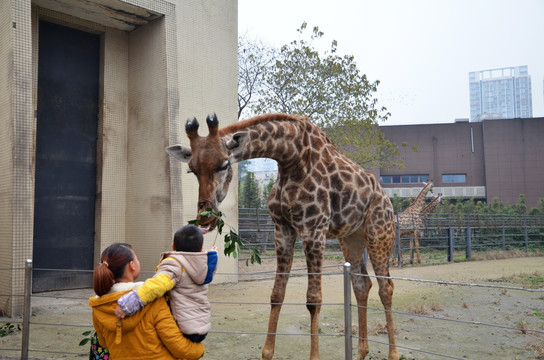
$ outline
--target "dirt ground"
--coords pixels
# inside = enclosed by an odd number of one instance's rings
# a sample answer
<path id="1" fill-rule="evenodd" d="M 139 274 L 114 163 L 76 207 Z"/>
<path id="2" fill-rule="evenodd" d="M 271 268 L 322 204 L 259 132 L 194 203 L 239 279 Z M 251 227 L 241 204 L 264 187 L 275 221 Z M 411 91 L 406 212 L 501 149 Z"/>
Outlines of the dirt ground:
<path id="1" fill-rule="evenodd" d="M 439 354 L 454 358 L 479 359 L 543 359 L 544 329 L 544 283 L 544 259 L 539 257 L 500 260 L 465 262 L 442 265 L 406 267 L 402 269 L 391 268 L 391 276 L 395 278 L 394 311 L 397 344 L 404 359 L 437 359 Z M 259 360 L 267 329 L 270 296 L 273 281 L 267 273 L 251 276 L 268 279 L 239 282 L 235 284 L 211 284 L 210 299 L 212 303 L 212 331 L 205 341 L 207 359 Z M 85 330 L 91 329 L 91 315 L 86 300 L 93 294 L 91 289 L 38 294 L 32 297 L 32 313 L 30 337 L 30 350 L 30 357 L 34 359 L 84 359 L 88 347 L 78 346 Z M 292 276 L 289 281 L 285 303 L 280 319 L 277 337 L 275 359 L 307 359 L 309 354 L 309 316 L 305 306 L 306 276 Z M 321 318 L 320 350 L 322 359 L 344 359 L 344 330 L 342 260 L 328 260 L 323 279 L 323 304 Z M 387 359 L 387 336 L 383 331 L 385 320 L 378 294 L 378 285 L 374 278 L 369 303 L 369 339 L 370 353 L 367 359 Z M 0 359 L 15 359 L 20 357 L 21 332 L 0 338 Z M 265 260 L 263 265 L 240 266 L 240 274 L 275 270 L 274 260 Z M 451 285 L 404 280 L 408 278 L 500 286 L 503 288 Z M 303 272 L 304 265 L 302 259 L 294 261 L 293 273 Z M 503 287 L 541 288 L 536 292 L 521 291 Z M 353 308 L 353 324 L 356 325 L 356 312 Z M 354 338 L 353 345 L 355 359 L 357 345 Z"/>

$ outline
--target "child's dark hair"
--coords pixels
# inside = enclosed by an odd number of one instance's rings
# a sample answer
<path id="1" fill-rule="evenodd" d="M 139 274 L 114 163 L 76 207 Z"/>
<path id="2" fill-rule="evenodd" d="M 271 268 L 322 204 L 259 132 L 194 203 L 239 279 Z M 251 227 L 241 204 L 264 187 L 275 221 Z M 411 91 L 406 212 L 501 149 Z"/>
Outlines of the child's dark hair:
<path id="1" fill-rule="evenodd" d="M 203 236 L 202 232 L 198 227 L 190 224 L 184 226 L 177 230 L 174 236 L 174 248 L 176 251 L 193 252 L 201 252 L 203 245 Z"/>
<path id="2" fill-rule="evenodd" d="M 94 269 L 93 278 L 93 285 L 96 295 L 101 296 L 107 294 L 115 282 L 115 280 L 122 277 L 126 267 L 130 262 L 134 260 L 134 256 L 131 244 L 121 243 L 114 243 L 106 248 L 102 253 L 98 267 Z"/>

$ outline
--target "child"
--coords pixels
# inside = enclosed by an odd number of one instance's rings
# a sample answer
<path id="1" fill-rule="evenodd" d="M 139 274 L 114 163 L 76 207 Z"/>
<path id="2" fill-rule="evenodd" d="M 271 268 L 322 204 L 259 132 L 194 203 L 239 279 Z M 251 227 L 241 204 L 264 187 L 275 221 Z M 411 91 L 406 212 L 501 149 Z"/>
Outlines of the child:
<path id="1" fill-rule="evenodd" d="M 140 273 L 140 265 L 138 257 L 130 245 L 123 243 L 114 243 L 105 249 L 101 254 L 100 263 L 93 272 L 93 285 L 96 296 L 89 298 L 89 304 L 92 308 L 93 325 L 96 331 L 95 343 L 91 350 L 96 354 L 100 350 L 108 349 L 107 356 L 102 351 L 103 359 L 112 358 L 118 360 L 149 359 L 173 360 L 178 359 L 195 360 L 201 358 L 205 351 L 203 344 L 192 342 L 185 338 L 176 323 L 164 298 L 160 297 L 130 318 L 119 320 L 114 311 L 118 299 L 130 290 L 135 290 L 144 284 L 136 281 Z"/>
<path id="2" fill-rule="evenodd" d="M 211 319 L 210 306 L 207 295 L 208 291 L 208 284 L 212 281 L 216 268 L 218 257 L 215 245 L 210 251 L 203 251 L 203 236 L 201 230 L 193 225 L 185 225 L 174 234 L 173 252 L 166 252 L 161 254 L 161 260 L 153 278 L 149 279 L 139 288 L 122 296 L 117 302 L 118 306 L 115 312 L 119 318 L 132 315 L 146 304 L 163 295 L 169 290 L 172 314 L 184 336 L 194 342 L 200 342 L 204 340 L 211 327 Z"/>

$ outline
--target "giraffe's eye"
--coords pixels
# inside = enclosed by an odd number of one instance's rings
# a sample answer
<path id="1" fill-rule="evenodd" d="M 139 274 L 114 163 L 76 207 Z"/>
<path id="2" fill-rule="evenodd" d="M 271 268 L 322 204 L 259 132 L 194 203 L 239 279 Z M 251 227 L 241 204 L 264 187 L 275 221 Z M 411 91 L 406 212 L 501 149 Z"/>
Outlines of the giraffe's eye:
<path id="1" fill-rule="evenodd" d="M 226 160 L 222 165 L 220 169 L 219 167 L 219 171 L 225 171 L 229 168 L 230 164 L 230 161 Z"/>

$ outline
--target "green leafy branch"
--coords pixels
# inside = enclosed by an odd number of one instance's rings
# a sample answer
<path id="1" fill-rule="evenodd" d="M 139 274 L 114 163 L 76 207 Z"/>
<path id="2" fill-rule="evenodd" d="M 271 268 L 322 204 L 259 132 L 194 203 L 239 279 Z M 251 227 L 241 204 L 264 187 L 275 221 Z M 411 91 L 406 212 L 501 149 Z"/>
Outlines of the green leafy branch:
<path id="1" fill-rule="evenodd" d="M 85 337 L 80 341 L 79 346 L 83 346 L 88 343 L 92 340 L 93 332 L 94 331 L 90 330 L 83 332 L 81 335 Z"/>
<path id="2" fill-rule="evenodd" d="M 213 216 L 217 218 L 217 232 L 220 236 L 223 232 L 223 229 L 225 225 L 229 226 L 229 232 L 224 235 L 224 254 L 228 256 L 232 255 L 235 260 L 238 256 L 239 248 L 245 245 L 244 244 L 239 235 L 232 226 L 226 224 L 222 217 L 226 217 L 221 211 L 217 211 L 211 208 L 209 208 L 199 214 L 202 217 L 208 217 Z M 256 263 L 261 264 L 260 250 L 256 246 L 248 247 L 250 257 L 246 261 L 246 266 L 249 266 L 249 261 L 252 264 Z M 188 222 L 198 227 L 198 222 L 196 219 Z"/>

